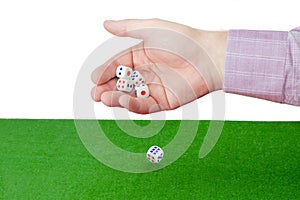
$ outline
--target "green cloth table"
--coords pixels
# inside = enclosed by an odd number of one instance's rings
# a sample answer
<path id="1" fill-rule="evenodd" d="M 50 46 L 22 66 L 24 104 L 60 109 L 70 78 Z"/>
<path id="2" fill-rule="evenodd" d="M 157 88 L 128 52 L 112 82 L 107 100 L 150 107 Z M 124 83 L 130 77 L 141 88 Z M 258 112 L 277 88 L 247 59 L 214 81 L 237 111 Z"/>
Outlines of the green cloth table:
<path id="1" fill-rule="evenodd" d="M 0 199 L 155 199 L 300 199 L 300 122 L 236 122 L 226 121 L 219 141 L 209 155 L 202 159 L 198 158 L 199 150 L 210 122 L 201 120 L 196 138 L 185 154 L 172 164 L 158 171 L 140 174 L 127 173 L 111 169 L 97 160 L 86 150 L 77 133 L 73 120 L 34 120 L 0 119 Z M 111 141 L 120 147 L 129 151 L 144 152 L 145 147 L 159 142 L 165 145 L 173 138 L 172 131 L 164 131 L 150 138 L 144 139 L 134 138 L 120 132 L 114 121 L 101 121 L 103 127 L 110 131 L 107 135 Z M 167 128 L 177 127 L 180 121 L 167 121 Z M 150 121 L 134 121 L 141 126 L 145 126 Z"/>

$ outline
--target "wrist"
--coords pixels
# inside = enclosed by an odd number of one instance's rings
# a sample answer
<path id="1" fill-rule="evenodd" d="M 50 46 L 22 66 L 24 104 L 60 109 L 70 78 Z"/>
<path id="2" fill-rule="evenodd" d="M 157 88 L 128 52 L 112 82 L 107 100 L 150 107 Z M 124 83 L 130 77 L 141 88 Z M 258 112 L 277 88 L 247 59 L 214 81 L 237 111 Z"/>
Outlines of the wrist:
<path id="1" fill-rule="evenodd" d="M 228 31 L 209 31 L 197 30 L 198 34 L 197 41 L 207 54 L 213 63 L 216 70 L 212 70 L 214 71 L 213 77 L 216 81 L 216 86 L 215 90 L 218 90 L 223 88 L 224 78 L 224 71 L 226 52 L 226 48 Z"/>

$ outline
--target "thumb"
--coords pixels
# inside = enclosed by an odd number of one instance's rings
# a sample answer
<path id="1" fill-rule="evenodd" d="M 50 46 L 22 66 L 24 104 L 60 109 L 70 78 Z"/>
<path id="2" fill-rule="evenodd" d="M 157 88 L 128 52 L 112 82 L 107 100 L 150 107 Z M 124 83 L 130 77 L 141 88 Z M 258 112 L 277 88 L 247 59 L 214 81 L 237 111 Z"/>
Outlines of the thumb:
<path id="1" fill-rule="evenodd" d="M 185 26 L 182 25 L 167 21 L 159 19 L 128 19 L 124 20 L 116 20 L 118 21 L 111 20 L 107 20 L 104 22 L 104 26 L 106 30 L 115 35 L 125 37 L 131 37 L 139 39 L 145 39 L 146 36 L 143 33 L 143 31 L 137 31 L 139 30 L 153 28 L 164 29 L 179 30 L 183 30 L 181 29 Z"/>
<path id="2" fill-rule="evenodd" d="M 126 24 L 123 22 L 126 20 L 120 21 L 111 20 L 107 20 L 103 22 L 105 23 L 103 24 L 105 29 L 109 32 L 115 35 L 120 35 L 125 32 L 126 32 Z"/>

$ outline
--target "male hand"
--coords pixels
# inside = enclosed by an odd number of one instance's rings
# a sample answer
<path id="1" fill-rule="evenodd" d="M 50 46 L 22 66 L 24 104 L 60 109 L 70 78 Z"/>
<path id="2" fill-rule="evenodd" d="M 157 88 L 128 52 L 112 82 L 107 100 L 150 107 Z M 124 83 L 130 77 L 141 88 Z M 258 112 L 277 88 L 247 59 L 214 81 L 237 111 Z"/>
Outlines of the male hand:
<path id="1" fill-rule="evenodd" d="M 212 32 L 199 30 L 183 25 L 167 21 L 156 19 L 148 19 L 146 20 L 133 20 L 111 21 L 105 21 L 104 26 L 108 31 L 117 36 L 141 39 L 141 43 L 131 48 L 95 69 L 92 75 L 92 80 L 96 85 L 92 90 L 92 96 L 95 101 L 104 103 L 105 105 L 115 107 L 123 107 L 133 112 L 144 114 L 166 110 L 171 110 L 195 100 L 200 97 L 210 92 L 221 89 L 223 84 L 223 77 L 227 32 Z M 144 99 L 135 97 L 134 93 L 129 94 L 116 90 L 116 85 L 117 79 L 115 76 L 116 69 L 120 64 L 128 66 L 140 72 L 146 80 L 150 91 L 150 96 Z"/>

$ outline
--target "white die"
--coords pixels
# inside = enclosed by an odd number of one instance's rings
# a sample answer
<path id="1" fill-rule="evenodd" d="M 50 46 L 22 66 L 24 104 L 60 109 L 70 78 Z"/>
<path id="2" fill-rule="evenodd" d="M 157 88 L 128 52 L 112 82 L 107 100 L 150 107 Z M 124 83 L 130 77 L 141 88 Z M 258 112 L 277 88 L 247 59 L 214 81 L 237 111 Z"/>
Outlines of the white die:
<path id="1" fill-rule="evenodd" d="M 134 87 L 131 81 L 132 80 L 126 79 L 120 79 L 117 81 L 116 88 L 117 86 L 117 90 L 129 92 L 132 91 L 133 87 Z"/>
<path id="2" fill-rule="evenodd" d="M 143 76 L 137 71 L 133 71 L 131 78 L 132 81 L 135 86 L 139 86 L 140 84 L 144 84 L 145 82 L 145 80 Z"/>
<path id="3" fill-rule="evenodd" d="M 126 67 L 126 66 L 125 66 L 122 65 L 118 66 L 116 71 L 116 75 L 118 78 L 127 79 L 131 79 L 132 73 L 132 69 L 130 67 Z"/>
<path id="4" fill-rule="evenodd" d="M 147 98 L 150 94 L 148 86 L 145 84 L 140 85 L 135 87 L 137 97 L 140 98 Z"/>
<path id="5" fill-rule="evenodd" d="M 149 161 L 153 163 L 158 163 L 162 160 L 164 153 L 162 149 L 160 147 L 156 146 L 151 146 L 147 152 L 146 156 Z"/>

